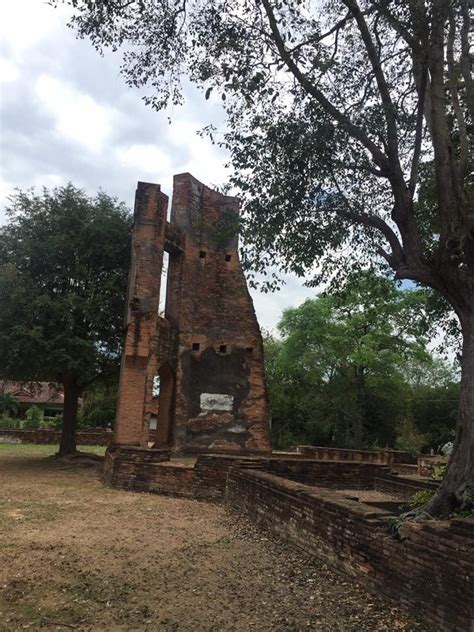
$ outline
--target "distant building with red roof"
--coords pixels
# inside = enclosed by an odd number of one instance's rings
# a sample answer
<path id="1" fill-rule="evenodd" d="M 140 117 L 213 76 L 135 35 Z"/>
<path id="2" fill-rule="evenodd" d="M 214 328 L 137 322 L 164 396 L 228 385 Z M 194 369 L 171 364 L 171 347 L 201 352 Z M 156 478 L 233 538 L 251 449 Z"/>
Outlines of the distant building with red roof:
<path id="1" fill-rule="evenodd" d="M 46 416 L 54 416 L 62 412 L 64 404 L 64 394 L 62 385 L 57 383 L 49 382 L 24 382 L 0 381 L 0 392 L 4 392 L 13 394 L 17 401 L 20 415 L 24 414 L 31 406 L 35 405 L 42 409 Z"/>

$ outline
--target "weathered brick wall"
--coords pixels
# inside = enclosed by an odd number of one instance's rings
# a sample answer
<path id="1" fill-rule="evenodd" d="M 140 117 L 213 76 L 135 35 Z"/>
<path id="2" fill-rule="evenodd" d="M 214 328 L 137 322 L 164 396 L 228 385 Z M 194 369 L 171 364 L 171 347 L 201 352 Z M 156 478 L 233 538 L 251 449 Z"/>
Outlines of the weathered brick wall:
<path id="1" fill-rule="evenodd" d="M 439 483 L 432 481 L 414 479 L 396 475 L 391 473 L 381 473 L 374 478 L 374 489 L 396 495 L 402 498 L 411 498 L 416 492 L 425 490 L 432 491 L 436 491 Z"/>
<path id="2" fill-rule="evenodd" d="M 166 221 L 168 200 L 157 185 L 139 182 L 136 195 L 131 265 L 127 302 L 126 337 L 121 372 L 115 435 L 115 444 L 146 447 L 151 439 L 159 448 L 172 447 L 176 453 L 201 453 L 209 451 L 246 452 L 266 452 L 270 450 L 268 402 L 265 383 L 262 338 L 238 255 L 238 200 L 209 189 L 188 173 L 175 175 L 170 222 Z M 157 375 L 161 378 L 156 432 L 149 436 L 149 412 L 153 381 Z M 164 318 L 158 317 L 161 272 L 165 250 L 169 256 L 165 312 Z"/>
<path id="3" fill-rule="evenodd" d="M 390 451 L 382 451 L 374 452 L 341 448 L 336 448 L 302 445 L 297 445 L 297 452 L 309 458 L 327 461 L 350 461 L 381 464 L 384 465 L 390 465 L 393 459 Z"/>
<path id="4" fill-rule="evenodd" d="M 374 451 L 327 447 L 303 445 L 296 446 L 297 453 L 310 458 L 327 461 L 351 461 L 373 463 L 385 465 L 400 464 L 412 464 L 416 465 L 418 459 L 409 452 L 394 450 L 386 450 Z"/>
<path id="5" fill-rule="evenodd" d="M 136 194 L 134 216 L 134 227 L 132 241 L 132 258 L 128 285 L 125 344 L 122 359 L 114 442 L 123 445 L 134 445 L 146 447 L 149 436 L 149 414 L 147 404 L 152 399 L 152 385 L 156 370 L 156 351 L 153 345 L 153 340 L 157 330 L 158 311 L 165 236 L 166 215 L 168 202 L 167 196 L 162 193 L 159 185 L 139 182 Z"/>
<path id="6" fill-rule="evenodd" d="M 237 244 L 238 199 L 221 194 L 205 186 L 189 174 L 180 174 L 174 177 L 174 187 L 170 222 L 186 235 L 184 250 L 179 256 L 170 258 L 165 316 L 178 331 L 179 349 L 176 366 L 176 394 L 174 410 L 174 431 L 173 442 L 175 450 L 187 454 L 211 451 L 250 452 L 269 451 L 269 416 L 264 374 L 263 347 L 260 331 L 239 259 Z M 202 397 L 211 394 L 228 399 L 228 408 L 204 407 Z"/>
<path id="7" fill-rule="evenodd" d="M 0 442 L 5 443 L 17 443 L 50 444 L 54 445 L 59 444 L 61 435 L 60 431 L 49 429 L 0 429 Z M 77 434 L 77 445 L 94 445 L 107 446 L 111 443 L 113 436 L 113 431 L 106 429 L 102 429 L 91 431 L 79 431 Z"/>
<path id="8" fill-rule="evenodd" d="M 169 450 L 144 450 L 143 454 L 139 454 L 141 449 L 112 445 L 106 453 L 104 469 L 104 479 L 106 483 L 122 489 L 143 492 L 149 492 L 182 497 L 212 500 L 221 500 L 224 494 L 228 473 L 232 467 L 241 466 L 245 467 L 245 463 L 253 464 L 255 460 L 221 455 L 200 455 L 194 466 L 167 461 L 170 454 Z"/>
<path id="9" fill-rule="evenodd" d="M 213 501 L 224 499 L 229 506 L 247 514 L 260 525 L 312 555 L 322 556 L 362 583 L 371 591 L 384 595 L 395 603 L 423 616 L 436 629 L 453 632 L 470 631 L 473 614 L 471 600 L 474 600 L 473 571 L 474 520 L 467 519 L 419 524 L 406 524 L 401 527 L 401 541 L 390 536 L 387 527 L 389 512 L 334 493 L 334 489 L 376 488 L 407 498 L 420 488 L 434 488 L 434 483 L 424 483 L 389 474 L 387 467 L 371 463 L 309 461 L 304 459 L 243 457 L 236 455 L 200 455 L 195 466 L 163 461 L 170 455 L 167 450 L 143 450 L 143 455 L 138 455 L 139 448 L 112 446 L 106 454 L 105 475 L 107 482 L 121 488 Z M 304 480 L 320 487 L 306 485 Z"/>
<path id="10" fill-rule="evenodd" d="M 247 471 L 234 468 L 229 471 L 226 492 L 226 501 L 231 507 L 247 514 L 260 525 L 312 555 L 322 556 L 365 585 L 369 590 L 382 594 L 397 604 L 423 616 L 436 629 L 453 632 L 466 632 L 474 628 L 474 519 L 460 519 L 449 522 L 407 523 L 400 528 L 401 541 L 390 537 L 383 519 L 387 513 L 350 500 L 335 499 L 330 490 L 316 489 L 260 471 Z"/>
<path id="11" fill-rule="evenodd" d="M 112 445 L 106 454 L 105 477 L 108 483 L 121 488 L 137 491 L 145 491 L 183 496 L 218 499 L 224 495 L 228 473 L 232 468 L 263 470 L 297 482 L 333 489 L 377 489 L 394 493 L 402 498 L 408 498 L 421 489 L 436 489 L 436 484 L 425 483 L 390 475 L 387 467 L 373 464 L 342 462 L 332 462 L 328 463 L 292 458 L 259 457 L 219 454 L 198 456 L 194 466 L 189 465 L 183 466 L 176 462 L 167 463 L 170 454 L 169 450 L 146 450 Z"/>
<path id="12" fill-rule="evenodd" d="M 109 484 L 115 487 L 136 491 L 153 491 L 150 486 L 153 480 L 155 466 L 164 461 L 168 461 L 170 454 L 169 450 L 153 450 L 142 448 L 135 446 L 121 446 L 113 443 L 108 449 L 105 456 L 104 469 L 104 481 Z"/>
<path id="13" fill-rule="evenodd" d="M 311 485 L 344 489 L 372 489 L 374 485 L 374 478 L 390 471 L 387 466 L 372 463 L 335 461 L 322 461 L 298 458 L 280 458 L 270 457 L 266 468 L 269 472 L 291 480 Z"/>

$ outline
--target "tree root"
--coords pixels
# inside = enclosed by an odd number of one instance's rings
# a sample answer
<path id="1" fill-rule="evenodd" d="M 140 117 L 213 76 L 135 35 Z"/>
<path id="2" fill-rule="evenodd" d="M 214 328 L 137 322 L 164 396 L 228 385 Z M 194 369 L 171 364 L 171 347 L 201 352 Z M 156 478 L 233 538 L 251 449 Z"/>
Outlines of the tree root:
<path id="1" fill-rule="evenodd" d="M 51 457 L 54 461 L 65 465 L 76 466 L 97 466 L 102 464 L 104 457 L 95 453 L 89 452 L 76 451 L 75 453 L 62 454 L 59 452 Z"/>

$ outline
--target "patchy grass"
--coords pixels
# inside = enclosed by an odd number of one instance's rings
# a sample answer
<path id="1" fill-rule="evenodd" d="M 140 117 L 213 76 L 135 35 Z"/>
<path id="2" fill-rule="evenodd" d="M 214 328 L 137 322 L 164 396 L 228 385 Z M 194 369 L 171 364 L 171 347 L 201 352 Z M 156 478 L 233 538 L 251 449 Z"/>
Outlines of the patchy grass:
<path id="1" fill-rule="evenodd" d="M 0 443 L 0 458 L 6 458 L 11 457 L 16 459 L 20 457 L 26 457 L 30 458 L 52 456 L 58 451 L 58 445 L 17 444 Z M 105 454 L 106 447 L 102 446 L 78 446 L 78 450 L 101 455 Z"/>
<path id="2" fill-rule="evenodd" d="M 55 446 L 3 445 L 0 450 L 0 632 L 77 629 L 84 632 L 157 631 L 266 631 L 293 632 L 307 629 L 322 632 L 363 632 L 422 631 L 421 625 L 385 602 L 370 595 L 352 581 L 336 573 L 320 560 L 311 559 L 258 531 L 238 516 L 228 514 L 222 507 L 201 502 L 126 492 L 103 487 L 98 468 L 62 464 L 46 457 L 54 454 Z"/>

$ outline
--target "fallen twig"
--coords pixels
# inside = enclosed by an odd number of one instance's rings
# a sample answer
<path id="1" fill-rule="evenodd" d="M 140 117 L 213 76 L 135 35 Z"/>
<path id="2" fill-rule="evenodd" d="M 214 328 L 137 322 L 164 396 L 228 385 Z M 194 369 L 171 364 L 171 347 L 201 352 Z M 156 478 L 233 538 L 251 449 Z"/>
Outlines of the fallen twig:
<path id="1" fill-rule="evenodd" d="M 64 627 L 72 629 L 78 629 L 79 627 L 78 625 L 65 623 L 46 619 L 43 619 L 42 622 L 43 623 L 47 625 L 54 625 L 62 627 Z"/>

